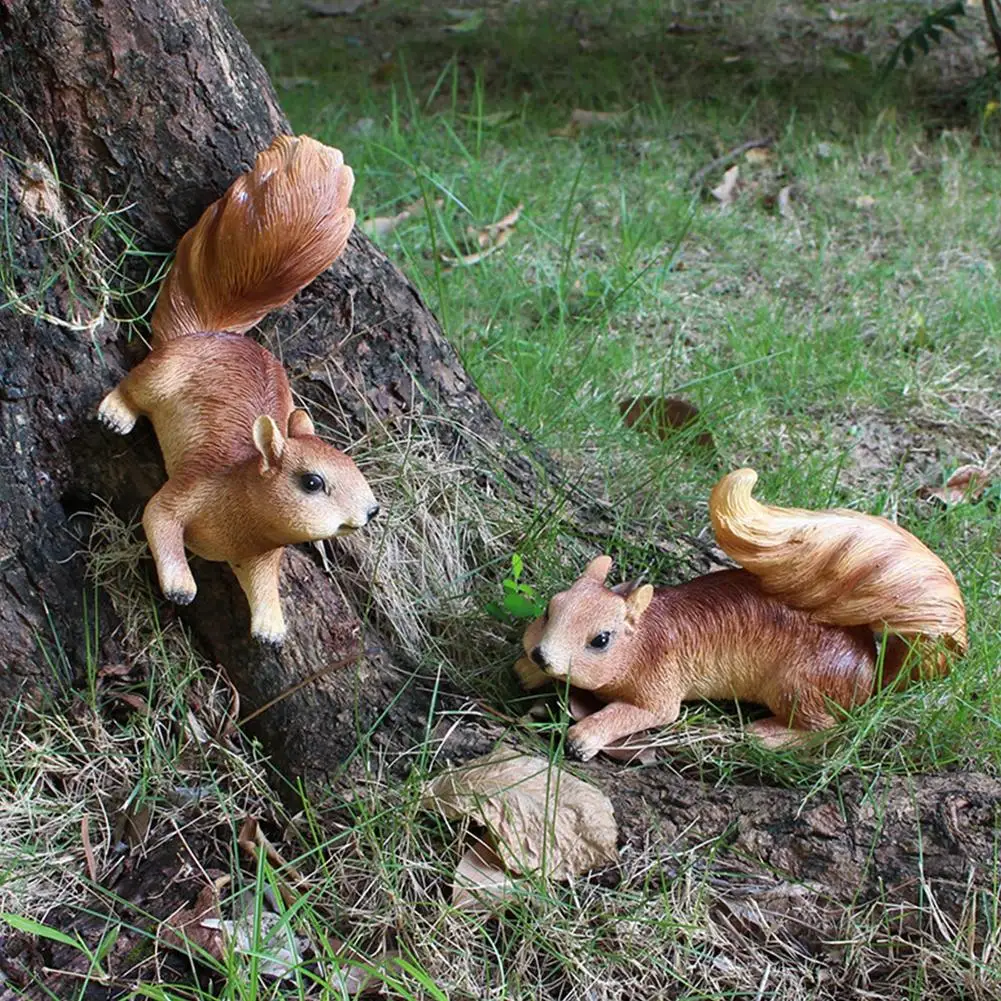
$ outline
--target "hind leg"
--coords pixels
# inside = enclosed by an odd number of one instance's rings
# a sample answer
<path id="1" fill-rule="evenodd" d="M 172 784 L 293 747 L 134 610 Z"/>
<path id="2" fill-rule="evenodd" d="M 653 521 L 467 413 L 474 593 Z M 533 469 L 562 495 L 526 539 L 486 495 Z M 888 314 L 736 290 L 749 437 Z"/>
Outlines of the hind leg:
<path id="1" fill-rule="evenodd" d="M 142 412 L 130 397 L 126 387 L 129 378 L 126 378 L 113 390 L 104 397 L 98 409 L 98 419 L 103 425 L 116 433 L 124 435 L 130 433 Z"/>
<path id="2" fill-rule="evenodd" d="M 183 359 L 175 359 L 167 349 L 161 349 L 150 354 L 124 377 L 116 388 L 106 395 L 99 406 L 97 417 L 105 426 L 119 434 L 129 434 L 139 417 L 150 412 L 155 405 L 182 389 L 189 369 L 185 367 Z"/>
<path id="3" fill-rule="evenodd" d="M 772 749 L 781 749 L 801 746 L 809 741 L 813 730 L 794 729 L 776 715 L 768 718 L 756 721 L 747 726 L 746 733 L 759 741 L 765 746 Z M 829 725 L 833 725 L 835 721 L 832 716 Z"/>
<path id="4" fill-rule="evenodd" d="M 834 726 L 837 721 L 831 711 L 833 707 L 823 691 L 814 685 L 800 683 L 781 687 L 770 693 L 765 702 L 776 715 L 749 724 L 745 731 L 768 747 L 775 748 L 797 746 L 807 742 L 811 733 L 824 730 Z"/>

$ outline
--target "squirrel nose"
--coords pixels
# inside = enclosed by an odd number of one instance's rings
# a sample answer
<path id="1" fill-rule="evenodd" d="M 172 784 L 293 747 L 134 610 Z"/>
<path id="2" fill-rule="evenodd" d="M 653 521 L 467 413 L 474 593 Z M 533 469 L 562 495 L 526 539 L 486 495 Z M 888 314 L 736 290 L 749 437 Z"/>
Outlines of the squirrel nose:
<path id="1" fill-rule="evenodd" d="M 379 513 L 381 509 L 379 505 L 375 504 L 368 508 L 366 515 L 366 524 L 374 519 Z"/>
<path id="2" fill-rule="evenodd" d="M 542 650 L 541 646 L 536 646 L 531 652 L 530 656 L 532 661 L 538 666 L 544 668 L 546 665 L 546 660 Z"/>

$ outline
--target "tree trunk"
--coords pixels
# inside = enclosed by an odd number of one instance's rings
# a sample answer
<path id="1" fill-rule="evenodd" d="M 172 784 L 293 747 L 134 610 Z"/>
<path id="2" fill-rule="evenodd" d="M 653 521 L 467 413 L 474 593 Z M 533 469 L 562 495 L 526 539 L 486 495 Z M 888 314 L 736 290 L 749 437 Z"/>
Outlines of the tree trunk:
<path id="1" fill-rule="evenodd" d="M 85 664 L 89 614 L 80 545 L 67 519 L 104 497 L 126 518 L 133 518 L 165 478 L 155 440 L 148 426 L 122 440 L 101 430 L 93 419 L 98 401 L 146 351 L 126 344 L 115 323 L 91 322 L 102 307 L 100 260 L 79 254 L 74 265 L 84 288 L 58 280 L 39 295 L 47 276 L 76 249 L 57 234 L 94 216 L 94 206 L 122 208 L 142 247 L 167 253 L 202 212 L 280 131 L 290 131 L 264 72 L 218 0 L 8 0 L 0 5 L 0 93 L 9 96 L 0 115 L 0 167 L 12 233 L 2 274 L 8 299 L 23 306 L 0 313 L 3 433 L 7 471 L 0 485 L 0 571 L 4 586 L 0 609 L 0 698 L 9 699 L 26 684 L 49 683 L 53 672 L 64 683 Z M 345 443 L 430 407 L 452 419 L 429 426 L 451 447 L 459 427 L 498 441 L 506 434 L 468 377 L 414 288 L 357 229 L 342 259 L 288 308 L 264 322 L 260 334 L 282 356 L 297 391 L 309 399 L 314 413 Z M 206 652 L 225 667 L 241 693 L 243 712 L 253 712 L 315 673 L 329 671 L 257 717 L 252 727 L 285 773 L 319 778 L 338 767 L 357 736 L 397 696 L 401 681 L 374 635 L 364 633 L 356 615 L 305 551 L 288 548 L 282 577 L 290 636 L 278 654 L 249 639 L 247 604 L 227 568 L 198 563 L 198 598 L 182 617 Z M 102 606 L 102 636 L 112 637 L 112 620 Z M 516 459 L 508 470 L 516 479 L 530 475 Z M 36 314 L 80 321 L 70 329 Z"/>
<path id="2" fill-rule="evenodd" d="M 0 405 L 5 465 L 0 487 L 0 700 L 70 682 L 90 660 L 116 657 L 113 613 L 102 602 L 93 609 L 71 516 L 106 498 L 131 519 L 164 479 L 156 441 L 147 426 L 123 440 L 101 430 L 93 417 L 99 400 L 143 354 L 142 346 L 127 344 L 117 324 L 99 321 L 105 297 L 97 251 L 79 248 L 95 205 L 122 209 L 141 246 L 165 252 L 275 135 L 288 128 L 266 76 L 217 0 L 0 0 L 0 162 L 6 229 L 0 276 L 9 307 L 0 312 Z M 732 841 L 749 870 L 829 881 L 831 899 L 842 905 L 889 885 L 914 902 L 932 885 L 965 886 L 969 871 L 990 872 L 993 848 L 989 833 L 1001 795 L 998 784 L 985 776 L 963 779 L 951 801 L 946 780 L 914 781 L 913 820 L 920 822 L 924 870 L 919 880 L 899 823 L 881 849 L 854 837 L 860 824 L 877 841 L 876 822 L 860 813 L 867 791 L 851 784 L 801 816 L 799 793 L 770 790 L 715 791 L 708 816 L 705 786 L 695 778 L 593 764 L 588 771 L 614 790 L 628 840 L 641 844 L 647 833 L 685 832 L 685 844 L 735 831 Z M 399 695 L 407 680 L 308 551 L 289 548 L 282 580 L 290 635 L 279 654 L 251 641 L 246 603 L 228 569 L 202 563 L 195 567 L 199 597 L 182 615 L 202 649 L 226 669 L 240 693 L 244 715 L 263 708 L 251 725 L 281 771 L 314 782 L 339 769 L 359 735 L 395 701 L 394 718 L 412 740 L 422 733 L 426 705 L 419 696 Z M 373 431 L 392 437 L 395 421 L 447 412 L 449 420 L 427 422 L 444 451 L 464 448 L 469 437 L 493 441 L 504 452 L 510 437 L 472 383 L 416 292 L 385 257 L 356 230 L 343 257 L 289 306 L 264 324 L 261 336 L 280 353 L 298 391 L 337 437 L 349 442 Z M 529 497 L 535 473 L 526 461 L 508 456 L 503 463 L 507 477 Z M 963 917 L 963 894 L 949 890 L 938 901 L 955 922 Z M 99 613 L 106 650 L 88 648 L 92 615 Z M 66 262 L 78 281 L 49 280 Z M 833 870 L 844 862 L 851 879 L 834 884 Z M 269 703 L 305 679 L 313 679 L 268 709 Z M 455 759 L 483 750 L 472 741 Z"/>

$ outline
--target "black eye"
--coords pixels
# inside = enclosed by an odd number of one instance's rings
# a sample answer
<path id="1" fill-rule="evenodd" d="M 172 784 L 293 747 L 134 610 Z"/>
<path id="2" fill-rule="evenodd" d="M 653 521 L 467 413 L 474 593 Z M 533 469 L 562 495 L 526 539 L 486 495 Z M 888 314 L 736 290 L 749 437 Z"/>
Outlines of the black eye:
<path id="1" fill-rule="evenodd" d="M 307 493 L 316 493 L 325 489 L 325 481 L 321 475 L 314 473 L 305 473 L 300 476 L 300 485 L 303 491 Z"/>
<path id="2" fill-rule="evenodd" d="M 590 647 L 601 650 L 606 648 L 608 646 L 611 636 L 610 632 L 605 631 L 598 634 L 591 639 L 589 643 Z"/>

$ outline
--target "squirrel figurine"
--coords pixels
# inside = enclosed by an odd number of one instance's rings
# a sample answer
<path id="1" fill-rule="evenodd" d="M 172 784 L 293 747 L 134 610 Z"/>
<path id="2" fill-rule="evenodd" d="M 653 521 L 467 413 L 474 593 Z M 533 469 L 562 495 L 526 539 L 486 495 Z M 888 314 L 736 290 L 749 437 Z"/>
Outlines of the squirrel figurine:
<path id="1" fill-rule="evenodd" d="M 526 689 L 533 690 L 553 680 L 595 693 L 604 706 L 568 729 L 568 753 L 584 761 L 623 737 L 677 720 L 683 700 L 738 699 L 766 705 L 774 715 L 750 725 L 751 731 L 771 747 L 797 742 L 807 732 L 833 726 L 837 706 L 850 710 L 901 675 L 912 678 L 945 674 L 952 656 L 964 654 L 967 644 L 965 609 L 955 578 L 944 562 L 912 535 L 886 519 L 843 509 L 812 511 L 763 505 L 751 496 L 758 475 L 750 468 L 725 475 L 712 491 L 708 508 L 719 546 L 744 569 L 713 572 L 671 588 L 635 583 L 606 587 L 611 557 L 597 556 L 569 589 L 551 598 L 546 613 L 527 628 L 515 670 Z"/>
<path id="2" fill-rule="evenodd" d="M 355 180 L 340 151 L 306 137 L 279 136 L 183 236 L 153 313 L 151 353 L 101 401 L 98 418 L 115 433 L 129 434 L 140 415 L 152 419 L 169 478 L 144 509 L 143 524 L 164 596 L 178 604 L 190 604 L 197 592 L 184 547 L 207 560 L 229 562 L 249 602 L 253 637 L 278 646 L 286 635 L 278 588 L 283 546 L 342 535 L 362 527 L 380 511 L 371 488 L 351 458 L 318 438 L 308 412 L 295 408 L 286 372 L 271 352 L 242 335 L 312 281 L 342 253 L 356 218 L 348 203 Z"/>

